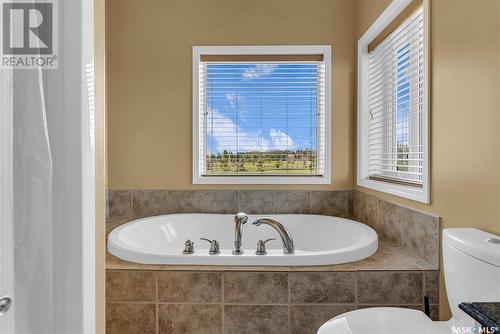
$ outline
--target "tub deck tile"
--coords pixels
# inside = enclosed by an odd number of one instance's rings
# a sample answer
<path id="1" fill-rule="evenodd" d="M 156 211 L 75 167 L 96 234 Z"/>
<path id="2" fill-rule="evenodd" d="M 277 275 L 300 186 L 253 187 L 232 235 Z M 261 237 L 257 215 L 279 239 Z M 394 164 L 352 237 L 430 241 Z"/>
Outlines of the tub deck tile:
<path id="1" fill-rule="evenodd" d="M 436 270 L 433 266 L 416 257 L 412 257 L 401 252 L 398 247 L 394 246 L 387 242 L 381 241 L 377 252 L 373 255 L 360 261 L 335 265 L 307 266 L 242 266 L 226 265 L 222 266 L 218 265 L 164 265 L 142 264 L 121 260 L 107 252 L 107 269 L 157 270 L 182 270 L 205 271 L 278 271 L 282 272 L 295 271 L 365 271 L 410 270 Z"/>

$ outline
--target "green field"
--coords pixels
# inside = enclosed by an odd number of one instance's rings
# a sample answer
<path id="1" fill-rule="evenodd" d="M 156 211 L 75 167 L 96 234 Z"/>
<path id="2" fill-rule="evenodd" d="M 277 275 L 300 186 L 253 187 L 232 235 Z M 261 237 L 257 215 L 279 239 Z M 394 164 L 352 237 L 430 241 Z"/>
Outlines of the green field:
<path id="1" fill-rule="evenodd" d="M 311 174 L 315 175 L 317 173 L 316 158 L 316 153 L 313 151 L 282 151 L 258 152 L 251 152 L 239 153 L 225 152 L 215 155 L 214 154 L 206 156 L 206 172 L 213 175 L 222 174 L 253 175 L 257 174 L 261 175 L 270 174 L 289 174 L 306 175 Z"/>

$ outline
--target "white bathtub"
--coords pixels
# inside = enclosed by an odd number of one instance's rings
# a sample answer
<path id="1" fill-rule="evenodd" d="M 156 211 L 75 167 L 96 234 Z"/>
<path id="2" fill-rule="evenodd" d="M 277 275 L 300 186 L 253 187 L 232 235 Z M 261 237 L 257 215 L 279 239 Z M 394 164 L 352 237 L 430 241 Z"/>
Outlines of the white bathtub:
<path id="1" fill-rule="evenodd" d="M 289 231 L 294 241 L 295 247 L 295 254 L 283 254 L 281 240 L 275 230 L 266 225 L 256 226 L 250 223 L 263 215 L 249 215 L 249 220 L 242 228 L 243 255 L 232 255 L 234 239 L 234 224 L 233 215 L 225 214 L 173 214 L 145 218 L 133 221 L 115 228 L 108 237 L 108 249 L 110 253 L 122 259 L 145 264 L 180 264 L 203 265 L 275 265 L 292 266 L 337 264 L 361 260 L 373 254 L 378 248 L 378 237 L 375 231 L 368 226 L 348 219 L 328 216 L 291 214 L 283 215 L 266 215 L 280 221 Z M 208 255 L 209 243 L 198 239 L 201 237 L 219 240 L 221 253 L 217 255 Z M 255 252 L 258 239 L 278 238 L 266 244 L 267 255 L 256 255 Z M 188 255 L 182 254 L 186 238 L 195 242 L 195 253 Z"/>

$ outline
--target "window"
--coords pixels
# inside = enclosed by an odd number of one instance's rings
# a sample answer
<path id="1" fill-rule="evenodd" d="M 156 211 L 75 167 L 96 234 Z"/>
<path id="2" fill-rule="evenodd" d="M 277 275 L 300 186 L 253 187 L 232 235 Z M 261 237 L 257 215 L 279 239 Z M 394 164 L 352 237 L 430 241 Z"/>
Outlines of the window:
<path id="1" fill-rule="evenodd" d="M 330 46 L 237 46 L 233 47 L 194 47 L 193 52 L 193 124 L 194 128 L 193 149 L 193 183 L 228 184 L 262 183 L 275 184 L 311 184 L 330 183 L 330 155 L 329 151 L 330 133 L 329 97 L 330 93 Z"/>
<path id="2" fill-rule="evenodd" d="M 429 203 L 428 142 L 427 44 L 424 7 L 422 0 L 393 2 L 360 40 L 358 46 L 358 184 L 367 187 L 423 202 Z"/>

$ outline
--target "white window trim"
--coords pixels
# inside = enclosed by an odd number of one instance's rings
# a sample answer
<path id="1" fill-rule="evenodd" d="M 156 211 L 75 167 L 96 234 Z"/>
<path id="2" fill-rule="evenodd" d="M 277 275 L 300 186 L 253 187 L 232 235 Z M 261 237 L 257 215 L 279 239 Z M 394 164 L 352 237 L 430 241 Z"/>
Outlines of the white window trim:
<path id="1" fill-rule="evenodd" d="M 193 164 L 193 184 L 331 184 L 331 98 L 332 90 L 331 77 L 332 73 L 331 64 L 331 45 L 287 45 L 285 46 L 193 46 L 192 72 L 193 80 L 193 150 L 192 154 Z M 325 66 L 326 83 L 325 92 L 325 124 L 326 128 L 325 143 L 325 162 L 324 175 L 320 176 L 202 176 L 199 169 L 199 135 L 198 84 L 199 80 L 198 73 L 199 64 L 201 55 L 209 55 L 211 54 L 226 55 L 252 54 L 323 54 Z"/>
<path id="2" fill-rule="evenodd" d="M 357 128 L 357 185 L 409 199 L 429 204 L 430 202 L 430 176 L 429 161 L 430 157 L 429 146 L 429 72 L 429 7 L 424 0 L 424 55 L 425 59 L 424 64 L 424 95 L 423 118 L 424 125 L 423 130 L 423 151 L 424 155 L 423 168 L 423 187 L 419 188 L 369 179 L 367 169 L 368 164 L 366 160 L 366 149 L 363 144 L 366 140 L 366 132 L 362 131 L 364 124 L 367 107 L 366 97 L 368 92 L 368 44 L 394 20 L 413 0 L 394 0 L 384 11 L 363 36 L 358 40 L 358 67 Z"/>

